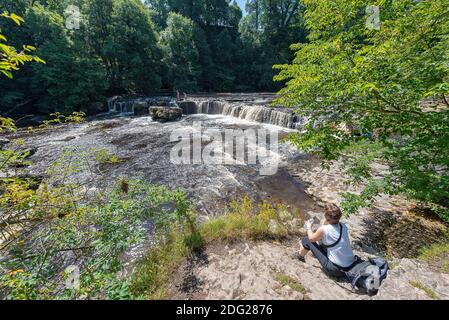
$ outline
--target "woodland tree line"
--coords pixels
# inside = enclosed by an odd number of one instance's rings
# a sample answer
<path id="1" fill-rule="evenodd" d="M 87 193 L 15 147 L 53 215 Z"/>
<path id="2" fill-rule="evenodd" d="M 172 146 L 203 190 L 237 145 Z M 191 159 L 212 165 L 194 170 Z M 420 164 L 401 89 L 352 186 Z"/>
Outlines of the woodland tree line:
<path id="1" fill-rule="evenodd" d="M 247 0 L 247 15 L 243 16 L 242 11 L 235 1 L 227 0 L 103 0 L 0 0 L 2 11 L 15 13 L 26 21 L 19 27 L 8 19 L 0 19 L 0 29 L 10 45 L 20 49 L 24 43 L 38 48 L 35 54 L 47 63 L 25 65 L 12 82 L 5 77 L 0 79 L 0 112 L 5 116 L 27 114 L 59 112 L 68 113 L 75 110 L 86 109 L 95 102 L 104 101 L 104 97 L 119 94 L 150 94 L 165 90 L 179 90 L 189 92 L 260 91 L 272 91 L 280 89 L 281 84 L 273 82 L 273 64 L 288 63 L 294 57 L 289 45 L 305 41 L 306 34 L 302 18 L 302 6 L 298 0 Z M 66 10 L 69 5 L 78 6 L 81 14 L 79 29 L 69 30 L 66 25 L 68 17 Z"/>

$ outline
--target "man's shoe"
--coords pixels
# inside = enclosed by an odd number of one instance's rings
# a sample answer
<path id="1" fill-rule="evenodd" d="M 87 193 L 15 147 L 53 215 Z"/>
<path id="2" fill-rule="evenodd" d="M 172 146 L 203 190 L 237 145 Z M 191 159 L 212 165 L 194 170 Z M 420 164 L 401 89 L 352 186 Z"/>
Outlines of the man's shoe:
<path id="1" fill-rule="evenodd" d="M 295 252 L 292 256 L 292 258 L 300 261 L 301 262 L 305 263 L 306 261 L 305 262 L 305 257 L 301 256 L 298 252 Z"/>

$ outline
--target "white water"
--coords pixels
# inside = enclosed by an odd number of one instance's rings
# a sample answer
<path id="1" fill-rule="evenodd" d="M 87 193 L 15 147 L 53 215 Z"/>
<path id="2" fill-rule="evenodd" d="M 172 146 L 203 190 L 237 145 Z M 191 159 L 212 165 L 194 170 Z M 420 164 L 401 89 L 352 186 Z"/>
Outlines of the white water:
<path id="1" fill-rule="evenodd" d="M 300 129 L 307 120 L 296 115 L 290 109 L 276 108 L 242 102 L 229 102 L 221 100 L 210 100 L 194 101 L 192 100 L 179 102 L 179 107 L 181 107 L 185 115 L 199 114 L 216 115 L 221 115 L 249 121 L 278 126 L 290 129 Z M 108 104 L 110 113 L 115 114 L 131 115 L 135 113 L 134 107 L 136 103 L 142 104 L 143 103 L 149 106 L 156 102 L 158 99 L 146 98 L 137 98 L 123 99 L 119 97 L 115 97 L 108 100 Z M 176 101 L 171 100 L 170 103 L 176 105 Z"/>
<path id="2" fill-rule="evenodd" d="M 200 101 L 198 102 L 188 102 L 180 104 L 185 114 L 204 114 L 215 115 L 219 114 L 227 116 L 231 116 L 237 118 L 250 121 L 274 125 L 293 129 L 297 127 L 298 117 L 290 111 L 286 109 L 279 109 L 261 106 L 236 104 L 222 101 Z"/>

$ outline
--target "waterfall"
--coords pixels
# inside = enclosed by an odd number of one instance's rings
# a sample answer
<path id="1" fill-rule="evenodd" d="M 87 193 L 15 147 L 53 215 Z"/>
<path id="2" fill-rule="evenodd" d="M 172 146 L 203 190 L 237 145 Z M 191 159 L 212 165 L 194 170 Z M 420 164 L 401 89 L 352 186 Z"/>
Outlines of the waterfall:
<path id="1" fill-rule="evenodd" d="M 293 113 L 291 110 L 282 108 L 274 108 L 262 106 L 250 105 L 243 105 L 221 101 L 185 101 L 183 102 L 179 102 L 179 106 L 183 109 L 184 114 L 208 114 L 215 115 L 219 114 L 238 118 L 251 121 L 275 125 L 288 128 L 295 129 L 302 125 L 302 119 Z"/>
<path id="2" fill-rule="evenodd" d="M 224 115 L 255 122 L 270 124 L 292 129 L 299 129 L 303 127 L 307 119 L 294 114 L 292 110 L 284 108 L 278 108 L 268 107 L 261 105 L 249 105 L 244 102 L 229 102 L 221 100 L 183 101 L 177 102 L 175 98 L 171 97 L 113 97 L 108 99 L 109 112 L 116 114 L 134 114 L 139 115 L 139 109 L 143 105 L 146 110 L 148 106 L 179 106 L 185 115 L 196 114 Z"/>
<path id="3" fill-rule="evenodd" d="M 123 96 L 117 96 L 108 99 L 107 101 L 109 110 L 110 113 L 127 114 L 134 114 L 139 115 L 140 110 L 142 107 L 147 108 L 151 106 L 177 106 L 175 98 L 169 96 L 153 97 L 149 97 L 135 96 L 131 97 Z"/>
<path id="4" fill-rule="evenodd" d="M 109 112 L 111 113 L 130 114 L 134 114 L 134 105 L 137 100 L 138 99 L 122 99 L 119 97 L 114 97 L 107 100 Z"/>

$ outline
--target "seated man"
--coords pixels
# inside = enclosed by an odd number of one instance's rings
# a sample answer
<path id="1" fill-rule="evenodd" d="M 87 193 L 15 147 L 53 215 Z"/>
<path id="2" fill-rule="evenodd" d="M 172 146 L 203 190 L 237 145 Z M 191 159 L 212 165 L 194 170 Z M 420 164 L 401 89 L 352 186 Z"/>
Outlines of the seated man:
<path id="1" fill-rule="evenodd" d="M 308 236 L 302 239 L 301 244 L 300 252 L 295 255 L 300 261 L 305 262 L 305 257 L 310 250 L 313 253 L 323 267 L 330 275 L 338 277 L 344 275 L 344 271 L 348 270 L 352 266 L 356 260 L 352 250 L 347 227 L 345 224 L 339 222 L 342 215 L 340 208 L 334 204 L 327 204 L 325 207 L 325 223 L 314 232 L 310 221 L 306 225 Z M 316 243 L 320 240 L 320 244 Z"/>

